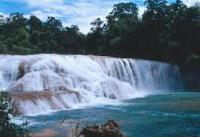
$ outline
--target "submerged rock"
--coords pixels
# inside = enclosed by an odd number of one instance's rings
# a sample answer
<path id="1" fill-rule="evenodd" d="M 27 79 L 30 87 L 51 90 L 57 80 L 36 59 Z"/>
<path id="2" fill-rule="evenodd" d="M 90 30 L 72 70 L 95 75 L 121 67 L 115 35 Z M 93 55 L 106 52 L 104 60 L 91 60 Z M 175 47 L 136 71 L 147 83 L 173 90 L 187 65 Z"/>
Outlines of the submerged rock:
<path id="1" fill-rule="evenodd" d="M 104 125 L 95 125 L 88 127 L 84 128 L 81 133 L 79 137 L 123 137 L 123 135 L 121 131 L 120 130 L 119 126 L 117 122 L 112 120 L 110 120 Z"/>

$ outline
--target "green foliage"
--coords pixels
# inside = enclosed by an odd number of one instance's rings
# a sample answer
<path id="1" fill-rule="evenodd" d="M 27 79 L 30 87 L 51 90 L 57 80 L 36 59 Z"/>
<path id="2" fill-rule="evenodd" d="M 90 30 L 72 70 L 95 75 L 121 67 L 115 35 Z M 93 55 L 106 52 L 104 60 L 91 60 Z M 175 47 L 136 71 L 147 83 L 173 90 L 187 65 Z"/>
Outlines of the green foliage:
<path id="1" fill-rule="evenodd" d="M 73 54 L 90 54 L 114 56 L 127 57 L 134 57 L 143 58 L 166 61 L 182 64 L 193 62 L 190 58 L 194 55 L 200 56 L 200 38 L 199 40 L 200 32 L 200 8 L 198 4 L 190 7 L 187 7 L 181 0 L 177 0 L 173 3 L 169 3 L 165 0 L 146 0 L 144 4 L 146 5 L 146 9 L 142 17 L 139 17 L 137 4 L 131 3 L 121 3 L 114 5 L 113 9 L 106 18 L 106 21 L 102 21 L 99 17 L 91 23 L 92 27 L 90 32 L 86 35 L 80 32 L 78 26 L 73 25 L 69 27 L 63 27 L 61 21 L 53 17 L 48 17 L 47 21 L 43 22 L 35 16 L 31 16 L 30 19 L 26 19 L 21 13 L 13 13 L 7 18 L 0 16 L 0 54 L 23 54 L 46 53 Z"/>
<path id="2" fill-rule="evenodd" d="M 108 23 L 106 25 L 106 30 L 112 41 L 112 39 L 117 39 L 114 37 L 120 37 L 119 39 L 123 38 L 123 36 L 135 28 L 138 22 L 138 9 L 136 5 L 137 4 L 131 3 L 122 3 L 114 5 L 114 8 L 106 18 L 107 18 Z"/>
<path id="3" fill-rule="evenodd" d="M 27 130 L 24 130 L 22 127 L 25 125 L 19 126 L 11 122 L 11 117 L 12 117 L 11 113 L 11 109 L 10 109 L 9 105 L 8 101 L 9 102 L 7 93 L 3 92 L 0 92 L 0 136 L 3 137 L 28 137 Z"/>
<path id="4" fill-rule="evenodd" d="M 86 44 L 85 48 L 88 54 L 100 54 L 100 55 L 104 53 L 105 47 L 105 37 L 104 22 L 99 18 L 98 18 L 91 23 L 91 24 L 93 27 L 91 28 L 91 32 L 87 34 L 86 40 Z"/>

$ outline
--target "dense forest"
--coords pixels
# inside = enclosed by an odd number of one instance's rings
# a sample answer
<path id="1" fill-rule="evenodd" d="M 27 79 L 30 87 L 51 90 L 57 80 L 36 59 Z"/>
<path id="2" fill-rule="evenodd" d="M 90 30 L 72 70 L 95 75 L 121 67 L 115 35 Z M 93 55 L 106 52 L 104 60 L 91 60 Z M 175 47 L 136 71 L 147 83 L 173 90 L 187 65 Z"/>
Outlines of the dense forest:
<path id="1" fill-rule="evenodd" d="M 178 0 L 172 4 L 164 0 L 146 0 L 144 3 L 147 9 L 141 17 L 138 14 L 138 6 L 133 3 L 122 3 L 114 5 L 113 9 L 106 18 L 106 21 L 103 21 L 99 18 L 95 19 L 91 24 L 92 26 L 91 31 L 87 34 L 80 33 L 78 26 L 74 25 L 69 27 L 64 27 L 59 19 L 50 16 L 44 23 L 37 17 L 32 15 L 29 19 L 25 18 L 22 13 L 13 13 L 8 17 L 0 16 L 0 54 L 25 54 L 48 53 L 71 54 L 86 54 L 103 55 L 123 57 L 129 57 L 150 59 L 166 61 L 180 64 L 191 63 L 200 63 L 200 6 L 197 4 L 188 8 L 182 1 Z"/>

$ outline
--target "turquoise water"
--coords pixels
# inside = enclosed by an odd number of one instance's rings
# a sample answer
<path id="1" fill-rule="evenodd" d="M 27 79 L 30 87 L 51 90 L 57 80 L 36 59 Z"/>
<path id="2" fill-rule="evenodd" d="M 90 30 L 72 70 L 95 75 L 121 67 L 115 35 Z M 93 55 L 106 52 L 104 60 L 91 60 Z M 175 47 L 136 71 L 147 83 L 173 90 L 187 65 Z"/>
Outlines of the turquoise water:
<path id="1" fill-rule="evenodd" d="M 171 93 L 152 95 L 142 98 L 135 99 L 123 101 L 117 105 L 106 105 L 92 106 L 80 109 L 71 110 L 67 110 L 53 113 L 48 115 L 32 116 L 22 117 L 31 121 L 31 130 L 36 131 L 47 128 L 53 128 L 57 130 L 61 130 L 61 129 L 58 123 L 62 123 L 63 120 L 70 120 L 75 121 L 80 120 L 89 123 L 94 123 L 98 122 L 103 123 L 110 119 L 117 120 L 120 125 L 122 130 L 126 137 L 200 137 L 200 93 L 178 92 L 180 93 Z"/>

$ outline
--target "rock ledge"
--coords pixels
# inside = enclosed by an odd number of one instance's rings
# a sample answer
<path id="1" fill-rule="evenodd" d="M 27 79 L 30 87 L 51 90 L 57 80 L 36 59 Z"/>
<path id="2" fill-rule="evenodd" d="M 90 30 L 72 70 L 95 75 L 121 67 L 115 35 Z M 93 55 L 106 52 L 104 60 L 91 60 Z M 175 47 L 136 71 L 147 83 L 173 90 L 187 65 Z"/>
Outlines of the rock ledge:
<path id="1" fill-rule="evenodd" d="M 121 131 L 120 130 L 119 126 L 117 122 L 113 120 L 109 120 L 105 125 L 95 125 L 84 128 L 81 133 L 79 137 L 123 137 L 123 135 Z"/>

